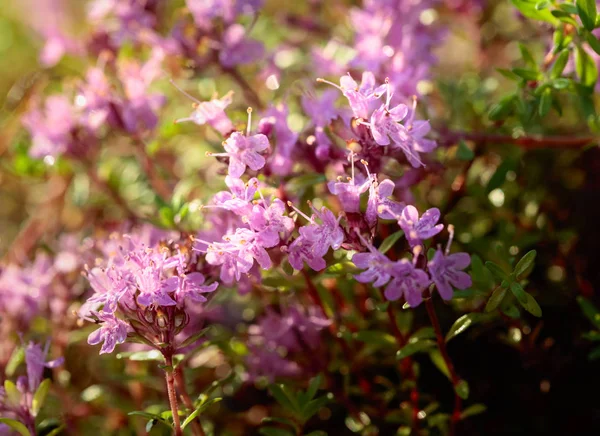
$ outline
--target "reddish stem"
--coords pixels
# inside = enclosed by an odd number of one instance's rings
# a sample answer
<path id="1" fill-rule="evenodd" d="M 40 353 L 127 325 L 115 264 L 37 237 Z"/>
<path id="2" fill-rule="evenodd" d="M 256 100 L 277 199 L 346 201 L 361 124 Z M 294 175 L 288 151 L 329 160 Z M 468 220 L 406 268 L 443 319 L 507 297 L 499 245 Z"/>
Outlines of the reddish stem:
<path id="1" fill-rule="evenodd" d="M 167 368 L 165 370 L 165 377 L 167 385 L 167 390 L 170 407 L 172 413 L 174 428 L 174 436 L 182 436 L 182 432 L 178 410 L 177 397 L 175 389 L 175 383 L 173 365 L 172 356 L 169 352 L 164 354 Z"/>
<path id="2" fill-rule="evenodd" d="M 462 401 L 460 397 L 457 393 L 457 387 L 461 380 L 460 379 L 456 372 L 452 361 L 447 351 L 446 343 L 444 339 L 432 299 L 429 290 L 425 290 L 424 297 L 428 314 L 432 325 L 434 329 L 439 350 L 448 369 L 453 387 L 454 388 L 455 400 L 454 410 L 451 419 L 450 436 L 454 435 L 456 424 L 460 419 L 462 405 Z"/>
<path id="3" fill-rule="evenodd" d="M 180 393 L 180 396 L 185 406 L 189 411 L 190 413 L 194 412 L 195 408 L 192 400 L 188 393 L 185 385 L 185 381 L 183 373 L 180 365 L 174 371 L 175 382 L 178 389 Z M 200 421 L 200 417 L 197 417 L 191 424 L 194 434 L 200 436 L 205 436 L 205 433 L 203 429 Z"/>

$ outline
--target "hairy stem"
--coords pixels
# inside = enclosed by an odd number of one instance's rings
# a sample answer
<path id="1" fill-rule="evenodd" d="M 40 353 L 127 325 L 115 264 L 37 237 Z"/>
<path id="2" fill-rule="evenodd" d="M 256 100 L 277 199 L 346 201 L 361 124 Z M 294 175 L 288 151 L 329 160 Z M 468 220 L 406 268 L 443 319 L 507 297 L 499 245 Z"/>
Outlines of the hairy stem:
<path id="1" fill-rule="evenodd" d="M 169 400 L 170 408 L 172 413 L 174 429 L 174 436 L 180 436 L 183 434 L 182 432 L 178 410 L 177 397 L 175 389 L 175 380 L 174 375 L 172 355 L 169 352 L 164 355 L 166 363 L 165 375 L 167 386 L 167 391 Z"/>
<path id="2" fill-rule="evenodd" d="M 192 413 L 195 410 L 193 402 L 186 389 L 184 376 L 180 366 L 179 366 L 174 370 L 175 382 L 177 387 L 180 393 L 180 396 L 186 408 Z M 200 417 L 197 417 L 191 424 L 194 434 L 200 436 L 204 436 L 205 434 L 201 425 L 200 421 Z"/>
<path id="3" fill-rule="evenodd" d="M 447 351 L 446 343 L 443 336 L 439 322 L 431 296 L 430 291 L 427 289 L 424 294 L 424 297 L 428 314 L 432 325 L 434 329 L 439 350 L 448 369 L 453 387 L 454 388 L 455 400 L 454 410 L 451 419 L 450 435 L 454 435 L 456 424 L 460 419 L 462 405 L 462 401 L 460 397 L 457 393 L 457 387 L 460 381 L 460 377 L 456 373 L 453 363 Z"/>

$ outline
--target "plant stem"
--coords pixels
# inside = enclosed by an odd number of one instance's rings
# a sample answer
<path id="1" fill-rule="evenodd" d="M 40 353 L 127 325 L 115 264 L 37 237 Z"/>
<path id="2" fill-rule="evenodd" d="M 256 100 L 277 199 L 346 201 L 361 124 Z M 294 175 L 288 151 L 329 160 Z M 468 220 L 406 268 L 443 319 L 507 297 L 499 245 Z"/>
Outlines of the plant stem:
<path id="1" fill-rule="evenodd" d="M 259 96 L 253 88 L 239 72 L 236 68 L 228 68 L 222 67 L 222 71 L 227 74 L 236 81 L 241 88 L 245 96 L 249 103 L 257 109 L 262 110 L 264 109 L 264 105 L 261 100 Z"/>
<path id="2" fill-rule="evenodd" d="M 134 141 L 134 145 L 139 155 L 143 169 L 148 179 L 149 184 L 156 193 L 165 200 L 170 199 L 171 191 L 163 179 L 158 172 L 153 162 L 151 157 L 147 152 L 145 143 L 140 139 L 136 138 Z"/>
<path id="3" fill-rule="evenodd" d="M 454 410 L 451 419 L 450 436 L 454 435 L 456 424 L 460 419 L 462 405 L 462 401 L 460 397 L 456 392 L 460 379 L 456 372 L 452 361 L 447 351 L 446 343 L 442 332 L 429 289 L 427 289 L 424 294 L 424 298 L 428 314 L 432 325 L 434 329 L 439 350 L 448 369 L 453 387 L 454 388 L 455 400 Z"/>
<path id="4" fill-rule="evenodd" d="M 177 397 L 175 389 L 175 383 L 172 356 L 170 353 L 164 353 L 166 364 L 165 375 L 167 386 L 167 391 L 169 400 L 170 408 L 172 413 L 174 429 L 174 436 L 180 436 L 183 434 L 182 432 L 178 410 Z"/>
<path id="5" fill-rule="evenodd" d="M 187 391 L 183 374 L 180 365 L 174 370 L 175 382 L 180 393 L 180 396 L 186 408 L 187 408 L 191 414 L 195 409 L 193 402 Z M 201 436 L 205 436 L 205 434 L 200 421 L 199 415 L 191 424 L 193 430 L 195 435 Z"/>

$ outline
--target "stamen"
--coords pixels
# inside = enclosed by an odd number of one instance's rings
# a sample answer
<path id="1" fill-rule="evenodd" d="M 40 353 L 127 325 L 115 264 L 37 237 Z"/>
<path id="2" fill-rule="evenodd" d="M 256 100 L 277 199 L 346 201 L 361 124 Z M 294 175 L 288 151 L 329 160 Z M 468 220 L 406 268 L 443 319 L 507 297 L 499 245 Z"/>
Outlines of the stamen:
<path id="1" fill-rule="evenodd" d="M 336 88 L 343 92 L 345 91 L 338 85 L 330 81 L 326 80 L 322 78 L 317 78 L 316 81 L 319 82 L 328 84 L 335 87 Z"/>
<path id="2" fill-rule="evenodd" d="M 448 232 L 449 234 L 449 238 L 446 246 L 445 253 L 446 257 L 449 254 L 451 245 L 453 241 L 454 235 L 454 226 L 451 224 L 450 223 L 447 227 Z"/>
<path id="3" fill-rule="evenodd" d="M 355 176 L 354 157 L 355 154 L 352 150 L 347 158 L 351 161 L 351 180 L 354 181 Z"/>
<path id="4" fill-rule="evenodd" d="M 389 107 L 393 93 L 391 89 L 389 78 L 386 77 L 385 80 L 387 96 L 386 97 L 386 102 L 385 106 L 386 110 L 390 108 Z"/>
<path id="5" fill-rule="evenodd" d="M 250 136 L 251 127 L 252 109 L 251 107 L 248 107 L 247 111 L 248 115 L 248 119 L 246 136 Z"/>
<path id="6" fill-rule="evenodd" d="M 357 228 L 353 228 L 361 242 L 366 246 L 369 250 L 370 251 L 375 254 L 377 253 L 377 249 L 369 242 L 365 239 Z"/>
<path id="7" fill-rule="evenodd" d="M 178 86 L 171 78 L 169 81 L 177 90 L 178 90 L 183 94 L 189 98 L 193 101 L 199 104 L 203 103 L 202 102 L 191 95 Z"/>
<path id="8" fill-rule="evenodd" d="M 292 202 L 288 200 L 287 205 L 291 208 L 298 214 L 303 217 L 310 222 L 314 222 L 315 221 L 300 210 L 294 206 Z"/>

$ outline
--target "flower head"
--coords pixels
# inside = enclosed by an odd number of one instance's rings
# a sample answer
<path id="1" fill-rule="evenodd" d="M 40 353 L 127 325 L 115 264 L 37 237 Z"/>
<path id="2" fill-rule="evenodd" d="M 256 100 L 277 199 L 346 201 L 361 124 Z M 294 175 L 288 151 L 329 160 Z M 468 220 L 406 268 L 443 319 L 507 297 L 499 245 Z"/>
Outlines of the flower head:
<path id="1" fill-rule="evenodd" d="M 95 312 L 94 314 L 98 320 L 102 322 L 101 327 L 93 332 L 88 337 L 88 344 L 92 345 L 96 345 L 103 341 L 103 343 L 99 354 L 110 353 L 114 350 L 116 345 L 125 342 L 129 328 L 127 323 L 121 320 L 111 313 L 101 312 Z"/>
<path id="2" fill-rule="evenodd" d="M 422 244 L 422 241 L 430 238 L 441 232 L 443 228 L 443 224 L 436 224 L 440 217 L 440 211 L 436 208 L 432 208 L 428 210 L 420 217 L 416 208 L 412 205 L 408 205 L 403 210 L 399 218 L 398 222 L 405 234 L 412 248 L 413 247 Z"/>
<path id="3" fill-rule="evenodd" d="M 422 301 L 422 293 L 429 284 L 430 280 L 427 274 L 422 270 L 414 267 L 412 263 L 405 259 L 403 259 L 395 264 L 392 271 L 393 278 L 386 287 L 384 292 L 385 298 L 391 301 L 395 301 L 404 296 L 407 303 L 412 307 L 418 306 Z"/>
<path id="4" fill-rule="evenodd" d="M 435 254 L 432 260 L 428 262 L 428 268 L 433 281 L 436 285 L 441 297 L 445 300 L 452 299 L 453 292 L 452 287 L 463 290 L 469 288 L 472 284 L 471 276 L 463 271 L 471 262 L 469 254 L 463 252 L 451 254 L 444 254 L 441 249 L 438 249 Z"/>

